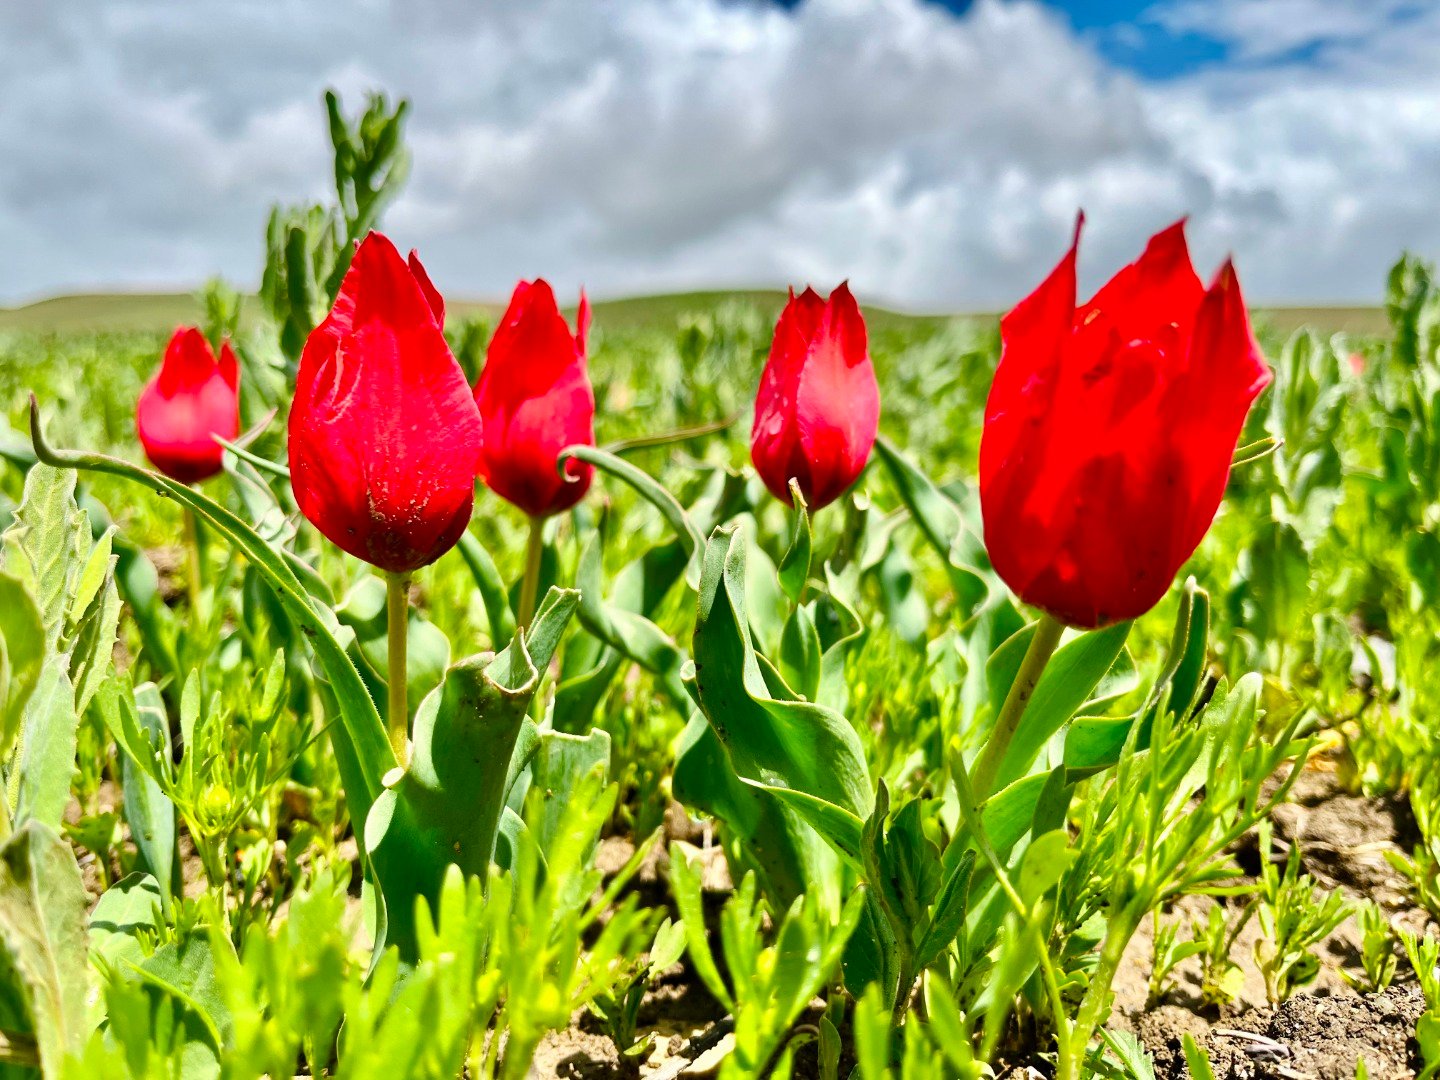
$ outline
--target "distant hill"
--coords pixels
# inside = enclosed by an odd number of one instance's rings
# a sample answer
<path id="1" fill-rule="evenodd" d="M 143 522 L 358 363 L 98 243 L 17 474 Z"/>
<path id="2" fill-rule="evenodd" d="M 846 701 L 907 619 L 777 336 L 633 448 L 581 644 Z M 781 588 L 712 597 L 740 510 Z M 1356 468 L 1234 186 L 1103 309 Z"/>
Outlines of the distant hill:
<path id="1" fill-rule="evenodd" d="M 193 295 L 178 293 L 109 293 L 59 296 L 12 308 L 0 308 L 0 330 L 64 333 L 106 331 L 144 331 L 161 333 L 199 318 L 200 309 Z M 613 327 L 673 322 L 686 312 L 712 310 L 728 301 L 748 302 L 770 313 L 778 312 L 786 296 L 780 290 L 725 290 L 667 294 L 603 301 L 594 304 L 595 318 Z M 1258 317 L 1282 333 L 1307 325 L 1326 333 L 1381 334 L 1389 328 L 1382 307 L 1354 306 L 1266 308 L 1256 312 Z M 449 310 L 456 315 L 479 313 L 495 319 L 503 310 L 503 304 L 494 301 L 458 300 L 449 302 Z M 900 324 L 914 320 L 932 320 L 946 316 L 909 314 L 866 305 L 866 315 L 873 323 Z M 995 319 L 995 313 L 970 313 L 976 318 Z M 254 312 L 253 298 L 245 306 Z"/>

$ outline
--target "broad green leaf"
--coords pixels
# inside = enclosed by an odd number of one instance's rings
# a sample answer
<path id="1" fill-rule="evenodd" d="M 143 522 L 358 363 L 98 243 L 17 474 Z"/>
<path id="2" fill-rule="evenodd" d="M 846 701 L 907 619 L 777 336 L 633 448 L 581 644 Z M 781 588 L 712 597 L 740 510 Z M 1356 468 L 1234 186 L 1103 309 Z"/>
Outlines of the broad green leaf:
<path id="1" fill-rule="evenodd" d="M 4 537 L 8 572 L 19 579 L 32 595 L 44 625 L 46 647 L 49 652 L 59 651 L 76 570 L 91 548 L 88 520 L 73 501 L 76 482 L 74 472 L 38 463 L 27 472 L 23 498 Z"/>
<path id="2" fill-rule="evenodd" d="M 672 783 L 673 794 L 683 805 L 718 819 L 735 841 L 739 858 L 758 875 L 767 895 L 783 908 L 806 890 L 808 883 L 834 879 L 838 869 L 836 858 L 823 838 L 801 818 L 797 808 L 784 806 L 776 789 L 742 779 L 736 772 L 724 745 L 701 713 L 696 712 L 676 742 L 676 758 Z"/>
<path id="3" fill-rule="evenodd" d="M 813 828 L 858 869 L 861 865 L 862 834 L 865 822 L 851 812 L 817 797 L 782 787 L 767 786 L 754 781 L 742 781 L 761 791 L 767 792 L 785 806 L 793 811 Z"/>
<path id="4" fill-rule="evenodd" d="M 136 965 L 143 963 L 146 954 L 141 939 L 142 934 L 156 935 L 164 926 L 162 914 L 164 894 L 155 879 L 148 873 L 135 872 L 125 877 L 104 892 L 88 918 L 88 936 L 90 948 L 108 964 L 114 965 L 124 960 Z"/>
<path id="5" fill-rule="evenodd" d="M 672 700 L 683 704 L 689 699 L 681 681 L 681 672 L 688 658 L 669 636 L 647 617 L 656 607 L 668 588 L 647 589 L 650 575 L 645 558 L 630 566 L 638 568 L 639 581 L 634 575 L 623 575 L 617 582 L 618 603 L 605 598 L 601 564 L 600 533 L 594 532 L 587 540 L 582 550 L 576 576 L 576 584 L 580 594 L 579 619 L 586 630 L 620 655 L 655 675 Z M 657 574 L 668 584 L 674 582 L 663 566 L 656 566 Z M 671 560 L 675 577 L 683 568 L 683 563 Z M 653 596 L 647 604 L 646 592 Z"/>
<path id="6" fill-rule="evenodd" d="M 821 677 L 821 651 L 820 640 L 810 608 L 806 605 L 796 605 L 782 631 L 778 661 L 778 669 L 785 682 L 799 697 L 809 701 L 818 700 Z"/>
<path id="7" fill-rule="evenodd" d="M 173 942 L 164 944 L 141 963 L 129 965 L 129 970 L 155 999 L 166 998 L 171 1002 L 185 1036 L 181 1056 L 183 1077 L 200 1079 L 220 1076 L 220 1065 L 233 1021 L 216 978 L 212 939 L 196 936 L 181 944 Z"/>
<path id="8" fill-rule="evenodd" d="M 65 1054 L 79 1051 L 89 1034 L 86 999 L 89 967 L 86 928 L 87 901 L 80 872 L 69 846 L 50 828 L 32 820 L 20 827 L 0 849 L 0 966 L 9 984 L 1 995 L 9 1009 L 17 1006 L 19 1011 L 4 1017 L 8 1031 L 34 1038 L 44 1075 L 59 1075 Z"/>
<path id="9" fill-rule="evenodd" d="M 540 682 L 540 668 L 548 664 L 577 602 L 577 593 L 552 589 L 536 614 L 528 642 L 523 631 L 499 655 L 469 657 L 452 666 L 441 685 L 424 700 L 414 719 L 412 757 L 408 768 L 382 793 L 364 827 L 366 851 L 392 857 L 391 866 L 376 869 L 387 901 L 387 937 L 409 959 L 415 955 L 415 899 L 422 896 L 434 909 L 447 866 L 455 864 L 468 876 L 487 876 L 505 803 L 512 759 L 529 705 Z"/>
<path id="10" fill-rule="evenodd" d="M 3 678 L 0 682 L 0 760 L 6 758 L 19 730 L 24 709 L 39 680 L 44 658 L 44 629 L 37 606 L 18 578 L 0 572 L 0 655 L 3 659 Z"/>
<path id="11" fill-rule="evenodd" d="M 75 756 L 79 719 L 75 709 L 74 692 L 66 672 L 66 662 L 64 656 L 54 656 L 45 665 L 35 692 L 26 708 L 17 769 L 13 810 L 16 824 L 32 819 L 58 831 L 70 796 L 71 781 L 75 771 Z"/>
<path id="12" fill-rule="evenodd" d="M 869 816 L 873 799 L 864 754 L 858 735 L 843 716 L 813 703 L 776 700 L 768 690 L 751 641 L 746 611 L 745 580 L 746 542 L 735 527 L 718 529 L 706 547 L 694 646 L 696 679 L 701 707 L 728 751 L 738 775 L 770 785 L 801 791 L 840 806 L 858 816 Z"/>
<path id="13" fill-rule="evenodd" d="M 539 792 L 544 804 L 538 824 L 532 819 L 532 826 L 538 825 L 537 838 L 542 850 L 548 850 L 552 839 L 563 822 L 571 793 L 577 790 L 586 776 L 595 773 L 608 783 L 611 757 L 611 740 L 608 733 L 600 729 L 594 729 L 583 736 L 553 731 L 541 731 L 538 745 L 531 764 L 531 789 Z"/>

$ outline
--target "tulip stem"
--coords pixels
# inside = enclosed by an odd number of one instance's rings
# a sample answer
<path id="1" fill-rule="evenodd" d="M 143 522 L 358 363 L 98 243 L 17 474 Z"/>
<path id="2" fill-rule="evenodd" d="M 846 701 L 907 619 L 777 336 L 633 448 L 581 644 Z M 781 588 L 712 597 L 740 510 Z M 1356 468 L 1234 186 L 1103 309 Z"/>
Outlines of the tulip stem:
<path id="1" fill-rule="evenodd" d="M 986 743 L 970 771 L 970 779 L 977 807 L 983 805 L 990 795 L 1012 740 L 1021 723 L 1026 708 L 1041 677 L 1063 634 L 1064 626 L 1050 615 L 1042 613 L 1023 659 Z"/>
<path id="2" fill-rule="evenodd" d="M 199 628 L 202 582 L 201 551 L 198 524 L 193 510 L 187 505 L 183 512 L 183 525 L 187 559 L 187 592 L 191 618 L 194 622 L 197 632 Z"/>
<path id="3" fill-rule="evenodd" d="M 403 573 L 387 572 L 388 717 L 390 741 L 398 764 L 403 768 L 408 764 L 407 740 L 408 736 L 407 657 L 409 576 Z"/>
<path id="4" fill-rule="evenodd" d="M 519 609 L 517 613 L 517 625 L 528 629 L 535 611 L 544 544 L 543 534 L 545 518 L 534 516 L 529 519 L 529 531 L 527 544 L 526 561 L 519 600 Z"/>

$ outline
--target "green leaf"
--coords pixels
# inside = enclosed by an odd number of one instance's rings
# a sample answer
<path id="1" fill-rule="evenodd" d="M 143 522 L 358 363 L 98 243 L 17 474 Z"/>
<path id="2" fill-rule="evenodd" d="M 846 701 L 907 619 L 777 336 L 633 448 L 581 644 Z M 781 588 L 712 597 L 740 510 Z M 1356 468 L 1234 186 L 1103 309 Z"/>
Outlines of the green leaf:
<path id="1" fill-rule="evenodd" d="M 461 534 L 457 548 L 476 582 L 487 615 L 491 644 L 508 641 L 514 636 L 516 625 L 505 583 L 488 551 L 469 530 Z"/>
<path id="2" fill-rule="evenodd" d="M 819 636 L 810 610 L 805 606 L 796 605 L 782 631 L 778 661 L 778 670 L 788 686 L 802 699 L 816 701 L 819 695 L 822 656 Z"/>
<path id="3" fill-rule="evenodd" d="M 217 982 L 211 939 L 196 936 L 183 943 L 167 942 L 138 965 L 132 963 L 128 968 L 144 985 L 154 999 L 169 999 L 179 1019 L 185 1037 L 181 1053 L 182 1075 L 187 1079 L 220 1076 L 220 1064 L 232 1025 L 231 1017 Z"/>
<path id="4" fill-rule="evenodd" d="M 564 821 L 571 794 L 581 788 L 581 783 L 587 775 L 598 774 L 604 782 L 608 782 L 611 757 L 611 737 L 605 730 L 595 729 L 583 736 L 553 731 L 541 731 L 538 745 L 531 764 L 532 789 L 540 792 L 544 803 L 538 823 L 531 819 L 541 850 L 549 850 L 552 839 Z"/>
<path id="5" fill-rule="evenodd" d="M 1070 837 L 1064 828 L 1050 831 L 1034 838 L 1023 853 L 1015 886 L 1022 899 L 1032 906 L 1057 883 L 1078 856 L 1078 852 L 1070 847 Z"/>
<path id="6" fill-rule="evenodd" d="M 681 681 L 681 674 L 688 657 L 672 639 L 637 608 L 646 607 L 652 612 L 673 581 L 661 566 L 656 568 L 666 587 L 645 588 L 649 576 L 646 558 L 633 563 L 617 584 L 617 592 L 629 595 L 627 604 L 606 601 L 602 574 L 600 535 L 598 531 L 588 537 L 582 549 L 576 575 L 576 584 L 580 592 L 579 619 L 586 630 L 616 652 L 655 675 L 673 700 L 684 705 L 689 699 Z M 675 559 L 675 576 L 684 564 Z M 655 598 L 647 604 L 645 595 L 651 591 Z"/>
<path id="7" fill-rule="evenodd" d="M 22 825 L 0 849 L 0 969 L 8 983 L 2 996 L 19 1005 L 23 1013 L 6 1018 L 23 1026 L 10 1030 L 34 1037 L 44 1076 L 59 1076 L 66 1053 L 78 1053 L 89 1035 L 86 1000 L 89 967 L 86 928 L 86 896 L 78 866 L 68 845 L 50 828 L 34 821 Z"/>
<path id="8" fill-rule="evenodd" d="M 742 779 L 735 770 L 725 746 L 701 713 L 696 712 L 678 739 L 671 792 L 684 806 L 719 819 L 735 840 L 739 859 L 759 877 L 767 895 L 784 908 L 812 884 L 834 880 L 838 865 L 829 846 L 801 815 L 797 806 L 783 805 L 779 789 Z M 814 799 L 796 794 L 794 800 Z"/>
<path id="9" fill-rule="evenodd" d="M 805 501 L 797 482 L 791 479 L 790 489 L 794 507 L 794 529 L 791 542 L 778 568 L 780 585 L 793 604 L 799 606 L 809 575 L 812 557 L 812 542 L 810 520 Z"/>
<path id="10" fill-rule="evenodd" d="M 1025 775 L 1051 737 L 1085 704 L 1121 655 L 1131 623 L 1123 622 L 1110 627 L 1084 634 L 1058 649 L 1046 667 L 1027 705 L 1020 725 L 1010 745 L 998 774 L 998 784 L 1005 785 Z M 1018 648 L 1022 654 L 1035 630 L 1033 624 L 1002 646 L 1008 657 Z M 992 703 L 996 693 L 1003 699 L 1001 687 L 992 682 Z"/>
<path id="11" fill-rule="evenodd" d="M 24 709 L 39 680 L 44 659 L 44 629 L 37 606 L 18 578 L 0 572 L 0 760 L 5 759 L 19 731 Z"/>
<path id="12" fill-rule="evenodd" d="M 34 599 L 44 627 L 46 652 L 59 652 L 77 566 L 83 565 L 91 544 L 88 520 L 74 503 L 75 473 L 37 463 L 27 472 L 22 501 L 14 515 L 14 521 L 3 537 L 9 573 L 20 579 Z"/>
<path id="13" fill-rule="evenodd" d="M 75 757 L 79 719 L 75 709 L 74 692 L 66 672 L 67 665 L 64 656 L 54 656 L 45 664 L 35 693 L 26 708 L 18 768 L 18 781 L 14 802 L 15 822 L 33 820 L 58 830 L 70 798 L 70 788 L 75 769 Z"/>
<path id="14" fill-rule="evenodd" d="M 964 925 L 968 909 L 970 885 L 976 860 L 976 853 L 972 850 L 966 850 L 956 866 L 947 873 L 937 896 L 924 934 L 916 947 L 915 965 L 917 971 L 923 971 L 936 961 L 957 937 Z"/>
<path id="15" fill-rule="evenodd" d="M 387 936 L 408 960 L 415 956 L 415 899 L 423 896 L 434 910 L 447 866 L 455 864 L 468 876 L 487 877 L 504 808 L 513 755 L 529 705 L 540 682 L 540 668 L 548 664 L 578 600 L 575 591 L 552 589 L 536 614 L 529 643 L 522 630 L 501 654 L 469 657 L 452 666 L 441 685 L 423 701 L 414 719 L 412 759 L 407 769 L 381 794 L 364 826 L 365 850 L 394 856 L 391 865 L 376 871 L 387 899 Z"/>
<path id="16" fill-rule="evenodd" d="M 929 543 L 940 556 L 963 611 L 971 613 L 991 601 L 997 591 L 978 568 L 984 564 L 983 545 L 969 532 L 959 508 L 927 477 L 906 458 L 888 439 L 881 437 L 874 443 L 877 456 L 889 473 L 899 496 Z"/>
<path id="17" fill-rule="evenodd" d="M 1215 1075 L 1208 1055 L 1196 1042 L 1192 1034 L 1187 1032 L 1182 1034 L 1182 1048 L 1187 1067 L 1191 1077 L 1195 1080 L 1215 1080 Z"/>
<path id="18" fill-rule="evenodd" d="M 165 896 L 155 879 L 148 873 L 135 872 L 125 877 L 104 892 L 89 917 L 88 936 L 90 948 L 108 964 L 115 965 L 123 960 L 139 966 L 145 959 L 145 950 L 140 937 L 145 934 L 155 935 L 163 928 L 164 920 L 161 914 Z"/>
<path id="19" fill-rule="evenodd" d="M 857 869 L 861 867 L 862 834 L 866 822 L 849 811 L 812 795 L 786 788 L 769 786 L 752 781 L 742 781 L 757 789 L 767 792 L 811 826 Z"/>
<path id="20" fill-rule="evenodd" d="M 163 700 L 156 685 L 147 682 L 136 688 L 133 693 L 134 715 L 137 728 L 134 735 L 119 740 L 121 747 L 123 805 L 126 821 L 137 849 L 138 863 L 162 885 L 161 894 L 162 909 L 169 917 L 172 897 L 180 892 L 179 862 L 176 857 L 176 809 L 155 778 L 156 766 L 153 748 L 159 748 L 168 755 L 170 743 L 169 723 Z M 129 674 L 119 680 L 121 697 L 128 703 Z M 147 740 L 138 746 L 132 742 L 136 735 Z M 143 762 L 135 757 L 137 753 L 147 753 Z M 102 698 L 102 716 L 106 712 Z"/>
<path id="21" fill-rule="evenodd" d="M 702 538 L 680 503 L 654 478 L 636 466 L 613 454 L 592 446 L 574 445 L 563 450 L 558 457 L 558 465 L 562 468 L 567 460 L 573 458 L 589 463 L 625 483 L 660 512 L 684 547 L 687 558 L 693 568 L 697 553 L 703 546 Z M 693 569 L 687 576 L 694 580 Z"/>
<path id="22" fill-rule="evenodd" d="M 678 845 L 672 844 L 670 851 L 670 878 L 672 891 L 684 930 L 692 966 L 706 988 L 730 1013 L 736 1010 L 735 1000 L 719 971 L 709 944 L 701 895 L 701 870 L 693 865 Z"/>
<path id="23" fill-rule="evenodd" d="M 745 583 L 746 542 L 734 526 L 718 529 L 706 546 L 694 643 L 696 681 L 701 707 L 727 749 L 738 775 L 774 786 L 797 790 L 832 803 L 860 817 L 869 817 L 873 799 L 863 750 L 858 736 L 845 717 L 814 703 L 776 700 L 769 692 L 751 641 L 746 610 Z"/>

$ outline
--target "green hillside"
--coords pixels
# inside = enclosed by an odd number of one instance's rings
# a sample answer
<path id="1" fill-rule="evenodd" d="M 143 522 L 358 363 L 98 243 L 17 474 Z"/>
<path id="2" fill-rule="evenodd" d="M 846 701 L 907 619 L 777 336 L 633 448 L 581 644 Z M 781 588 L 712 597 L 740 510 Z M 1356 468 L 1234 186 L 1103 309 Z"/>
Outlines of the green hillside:
<path id="1" fill-rule="evenodd" d="M 64 333 L 106 331 L 162 331 L 197 320 L 201 312 L 193 295 L 181 293 L 108 293 L 59 296 L 12 308 L 0 308 L 0 330 Z M 730 301 L 744 302 L 778 313 L 786 294 L 779 290 L 714 290 L 655 295 L 597 302 L 594 306 L 596 317 L 612 328 L 629 327 L 659 322 L 672 323 L 686 312 L 710 310 Z M 1256 315 L 1284 333 L 1307 324 L 1325 332 L 1379 334 L 1387 330 L 1385 311 L 1379 307 L 1354 306 L 1272 307 L 1259 310 Z M 929 321 L 946 316 L 909 314 L 867 305 L 866 316 L 877 326 L 902 324 L 918 320 Z M 451 313 L 498 315 L 504 306 L 494 301 L 458 300 L 450 302 Z M 978 318 L 994 318 L 994 313 L 975 313 Z"/>

